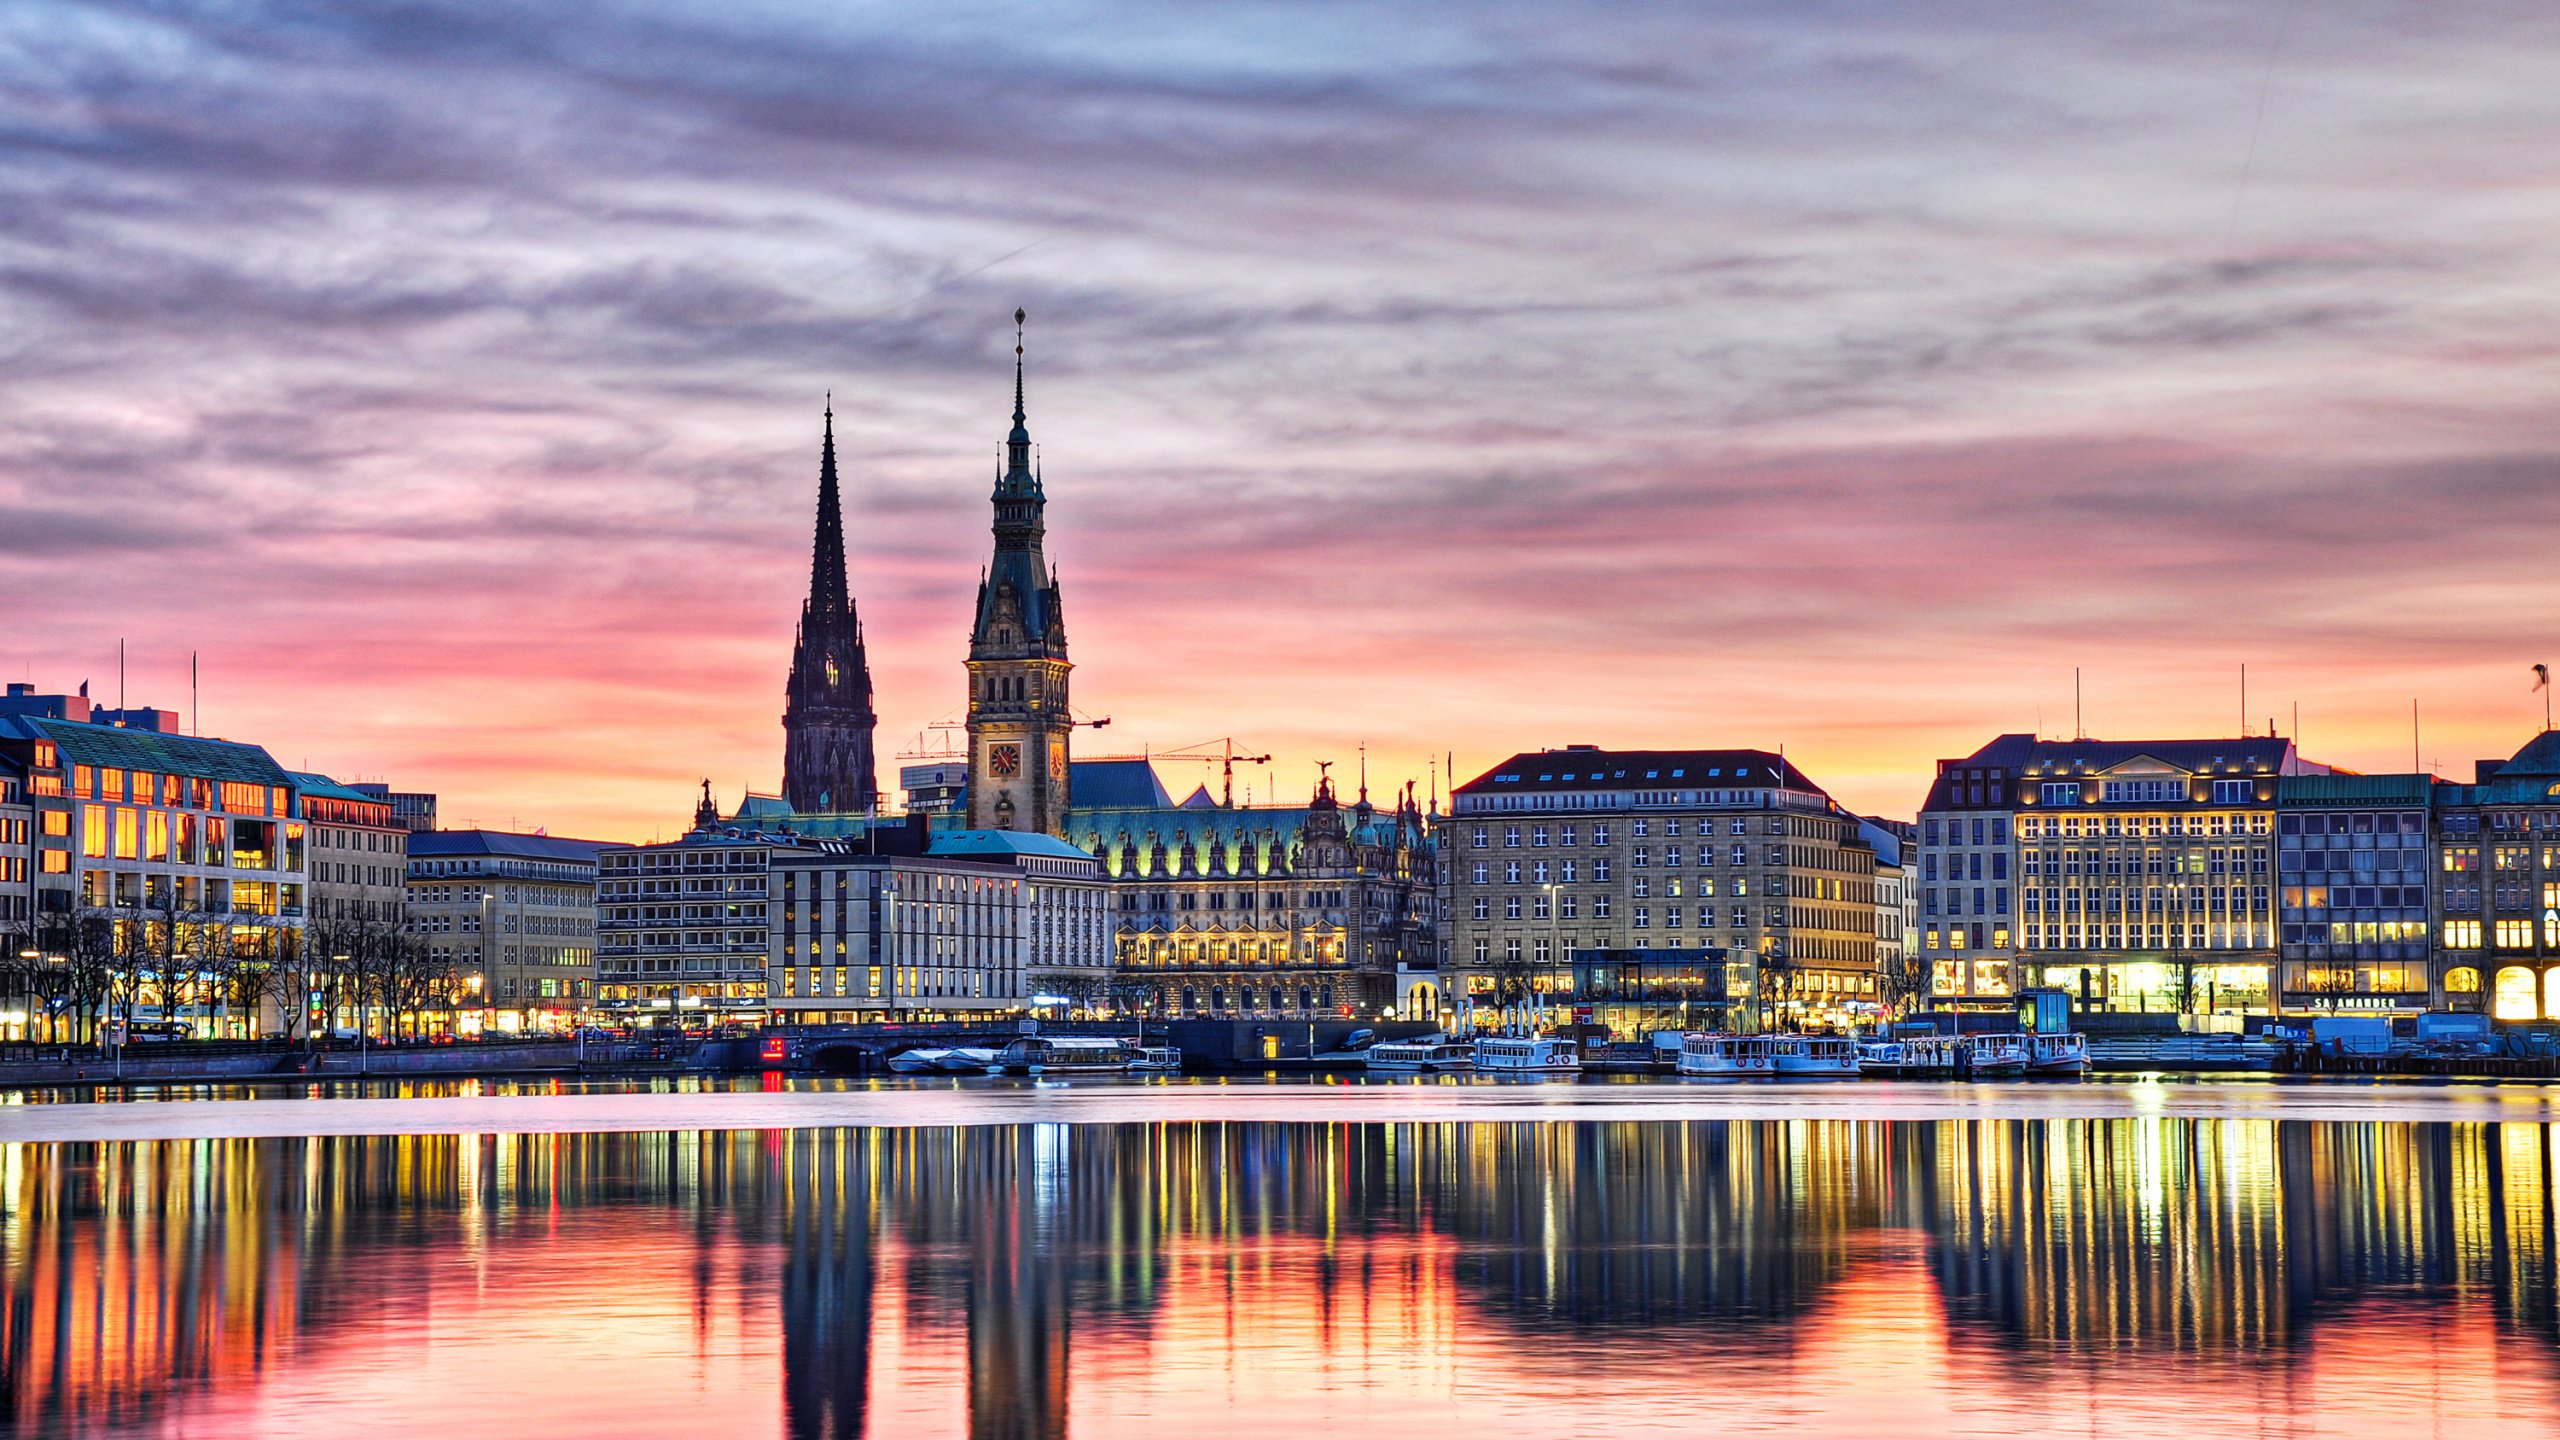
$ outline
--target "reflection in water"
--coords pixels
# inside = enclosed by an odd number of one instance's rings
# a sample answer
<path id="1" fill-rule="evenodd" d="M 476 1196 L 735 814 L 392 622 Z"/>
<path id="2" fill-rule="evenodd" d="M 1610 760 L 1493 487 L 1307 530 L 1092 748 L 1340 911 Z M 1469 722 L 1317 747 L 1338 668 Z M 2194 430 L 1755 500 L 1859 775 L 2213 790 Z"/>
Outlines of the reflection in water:
<path id="1" fill-rule="evenodd" d="M 1715 1413 L 1810 1433 L 1921 1434 L 1990 1417 L 2009 1428 L 2204 1434 L 2239 1409 L 2348 1433 L 2487 1420 L 2556 1424 L 2552 1136 L 2545 1127 L 2143 1120 L 1150 1126 L 257 1140 L 0 1146 L 1 1404 L 20 1433 L 225 1433 L 326 1420 L 383 1433 L 635 1434 L 714 1425 L 719 1433 L 1189 1436 L 1377 1423 L 1432 1436 L 1528 1417 L 1576 1434 Z"/>

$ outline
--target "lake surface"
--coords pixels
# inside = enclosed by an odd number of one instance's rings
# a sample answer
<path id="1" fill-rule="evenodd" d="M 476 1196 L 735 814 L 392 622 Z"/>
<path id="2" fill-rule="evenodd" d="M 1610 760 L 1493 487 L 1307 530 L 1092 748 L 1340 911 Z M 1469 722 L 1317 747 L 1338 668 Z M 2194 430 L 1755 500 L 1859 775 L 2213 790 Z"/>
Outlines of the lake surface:
<path id="1" fill-rule="evenodd" d="M 2425 1119 L 2340 1119 L 2332 1089 L 2096 1086 L 1956 1091 L 1958 1118 L 1927 1118 L 1926 1089 L 1832 1092 L 1897 1118 L 1761 1117 L 1751 1097 L 1595 1087 L 1412 1087 L 1384 1098 L 1444 1107 L 1457 1118 L 1399 1118 L 1372 1095 L 1212 1086 L 1063 1096 L 1025 1090 L 651 1096 L 453 1095 L 438 1099 L 13 1107 L 0 1137 L 148 1112 L 181 1115 L 183 1139 L 19 1139 L 0 1145 L 0 1428 L 31 1435 L 1252 1437 L 1682 1434 L 2264 1436 L 2560 1433 L 2552 1124 L 2539 1089 L 2369 1090 Z M 224 1137 L 223 1117 L 294 1105 L 314 1118 L 392 1106 L 478 1106 L 483 1132 Z M 570 1101 L 661 1106 L 658 1132 L 515 1133 Z M 702 1130 L 697 1107 L 712 1100 L 764 1106 L 770 1124 L 854 1105 L 869 1123 Z M 2127 1113 L 2039 1118 L 2037 1095 L 2100 1098 Z M 1250 1101 L 1251 1119 L 1203 1119 L 1193 1106 Z M 939 1123 L 883 1123 L 876 1107 L 905 1107 Z"/>

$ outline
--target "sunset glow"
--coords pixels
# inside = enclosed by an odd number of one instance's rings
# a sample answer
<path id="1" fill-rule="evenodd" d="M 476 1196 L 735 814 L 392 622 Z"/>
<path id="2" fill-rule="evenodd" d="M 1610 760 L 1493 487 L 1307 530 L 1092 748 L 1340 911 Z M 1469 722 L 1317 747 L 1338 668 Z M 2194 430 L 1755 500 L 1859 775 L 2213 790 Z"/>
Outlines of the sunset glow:
<path id="1" fill-rule="evenodd" d="M 1322 759 L 1386 787 L 1550 744 L 1778 746 L 1852 808 L 1910 816 L 1934 762 L 2006 730 L 2071 734 L 2077 666 L 2091 734 L 2294 733 L 2317 759 L 2381 771 L 2418 758 L 2461 775 L 2541 728 L 2555 476 L 2554 15 L 2548 6 L 2150 4 L 1934 14 L 1896 6 L 1405 7 L 1300 24 L 1288 10 L 1129 5 L 1026 24 L 989 10 L 628 4 L 596 13 L 347 4 L 305 14 L 67 3 L 27 9 L 0 31 L 12 163 L 0 169 L 0 584 L 9 677 L 112 699 L 124 639 L 131 702 L 187 710 L 189 654 L 202 653 L 202 728 L 263 743 L 284 764 L 442 794 L 444 821 L 639 840 L 681 829 L 703 776 L 725 799 L 779 786 L 782 684 L 806 568 L 822 401 L 834 392 L 852 575 L 878 688 L 883 768 L 958 707 L 1018 304 L 1082 711 L 1113 719 L 1081 752 L 1161 750 L 1230 734 L 1279 758 L 1248 777 L 1255 798 L 1303 798 Z"/>

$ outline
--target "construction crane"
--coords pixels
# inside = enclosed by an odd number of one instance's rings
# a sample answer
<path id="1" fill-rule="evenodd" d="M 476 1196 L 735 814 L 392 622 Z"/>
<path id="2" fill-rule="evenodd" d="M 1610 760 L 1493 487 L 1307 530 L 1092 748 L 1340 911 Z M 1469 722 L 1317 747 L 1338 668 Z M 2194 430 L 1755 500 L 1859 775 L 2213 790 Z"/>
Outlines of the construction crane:
<path id="1" fill-rule="evenodd" d="M 1274 757 L 1268 754 L 1254 755 L 1239 752 L 1231 736 L 1212 741 L 1205 741 L 1189 747 L 1157 753 L 1157 758 L 1177 758 L 1220 763 L 1223 777 L 1223 804 L 1225 808 L 1234 808 L 1234 767 L 1237 763 L 1268 764 Z"/>

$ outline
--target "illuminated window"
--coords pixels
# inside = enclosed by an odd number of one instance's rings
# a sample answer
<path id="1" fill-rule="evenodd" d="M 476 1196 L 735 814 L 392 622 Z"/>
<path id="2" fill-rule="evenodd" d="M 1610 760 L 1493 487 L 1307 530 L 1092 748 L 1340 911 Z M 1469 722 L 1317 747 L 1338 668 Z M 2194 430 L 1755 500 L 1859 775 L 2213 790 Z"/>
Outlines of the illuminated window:
<path id="1" fill-rule="evenodd" d="M 2475 919 L 2446 920 L 2443 925 L 2444 945 L 2450 949 L 2475 949 L 2480 947 L 2482 940 L 2482 926 L 2480 921 Z"/>
<path id="2" fill-rule="evenodd" d="M 2537 978 L 2531 969 L 2523 967 L 2508 967 L 2497 971 L 2492 1008 L 2495 1018 L 2506 1020 L 2531 1020 L 2539 1017 Z"/>

